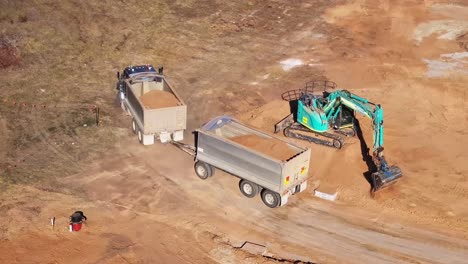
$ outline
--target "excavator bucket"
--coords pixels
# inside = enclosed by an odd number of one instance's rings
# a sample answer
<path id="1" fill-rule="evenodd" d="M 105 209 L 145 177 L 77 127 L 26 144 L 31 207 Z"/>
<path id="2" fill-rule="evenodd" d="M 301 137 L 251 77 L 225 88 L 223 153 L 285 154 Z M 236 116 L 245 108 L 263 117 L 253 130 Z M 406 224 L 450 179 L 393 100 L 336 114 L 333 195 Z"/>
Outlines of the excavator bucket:
<path id="1" fill-rule="evenodd" d="M 402 172 L 400 168 L 396 166 L 390 166 L 390 167 L 383 169 L 373 173 L 372 176 L 372 192 L 374 193 L 391 185 L 397 182 L 398 179 L 402 177 Z"/>

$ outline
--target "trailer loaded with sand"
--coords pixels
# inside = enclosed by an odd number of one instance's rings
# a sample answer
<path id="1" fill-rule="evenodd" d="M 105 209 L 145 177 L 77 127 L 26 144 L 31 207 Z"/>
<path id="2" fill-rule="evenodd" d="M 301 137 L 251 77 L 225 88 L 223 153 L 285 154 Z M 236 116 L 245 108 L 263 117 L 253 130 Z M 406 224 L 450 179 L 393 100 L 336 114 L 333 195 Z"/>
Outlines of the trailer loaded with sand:
<path id="1" fill-rule="evenodd" d="M 239 186 L 240 190 L 245 196 L 250 198 L 255 197 L 259 192 L 265 205 L 272 208 L 285 205 L 291 195 L 304 191 L 307 186 L 309 164 L 311 153 L 310 149 L 302 148 L 248 126 L 230 117 L 222 116 L 212 120 L 196 131 L 195 146 L 195 155 L 196 159 L 195 168 L 196 174 L 202 179 L 207 179 L 213 175 L 215 168 L 220 169 L 240 178 Z"/>
<path id="2" fill-rule="evenodd" d="M 162 68 L 156 69 L 150 65 L 143 65 L 141 66 L 130 66 L 124 69 L 123 74 L 117 73 L 118 81 L 117 87 L 121 107 L 132 117 L 132 130 L 137 135 L 140 142 L 144 145 L 149 145 L 153 144 L 156 137 L 163 143 L 174 141 L 181 141 L 186 127 L 187 106 L 167 81 Z"/>

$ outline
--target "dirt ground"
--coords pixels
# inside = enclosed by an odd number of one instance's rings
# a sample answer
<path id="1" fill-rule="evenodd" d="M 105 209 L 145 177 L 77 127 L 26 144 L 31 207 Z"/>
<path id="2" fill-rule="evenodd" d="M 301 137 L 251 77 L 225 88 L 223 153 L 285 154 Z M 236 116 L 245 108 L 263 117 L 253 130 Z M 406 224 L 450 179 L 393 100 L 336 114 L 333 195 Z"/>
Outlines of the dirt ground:
<path id="1" fill-rule="evenodd" d="M 466 153 L 468 120 L 467 90 L 468 54 L 466 35 L 468 31 L 468 6 L 465 1 L 370 1 L 214 1 L 98 1 L 24 2 L 0 0 L 0 34 L 17 37 L 22 64 L 1 70 L 0 117 L 0 263 L 318 263 L 465 263 L 468 258 L 468 157 Z M 215 116 L 229 114 L 273 134 L 274 124 L 289 114 L 289 105 L 280 99 L 283 92 L 301 87 L 306 81 L 325 78 L 336 82 L 338 86 L 382 105 L 385 112 L 385 154 L 388 162 L 401 168 L 404 176 L 398 183 L 372 197 L 364 174 L 368 169 L 361 152 L 362 144 L 355 138 L 348 138 L 343 149 L 339 150 L 293 141 L 312 149 L 311 181 L 320 182 L 319 190 L 338 194 L 336 202 L 325 201 L 314 197 L 312 188 L 291 198 L 287 206 L 274 209 L 265 207 L 258 196 L 249 200 L 238 191 L 238 180 L 220 171 L 206 181 L 199 180 L 193 172 L 193 158 L 170 145 L 141 146 L 130 130 L 130 120 L 115 103 L 115 72 L 127 65 L 141 63 L 161 64 L 177 91 L 188 105 L 188 129 L 185 142 L 192 143 L 191 131 Z M 68 233 L 66 222 L 69 215 L 80 208 L 90 218 L 81 232 Z M 368 148 L 372 146 L 371 122 L 364 118 L 358 118 Z M 94 104 L 101 108 L 100 127 L 94 124 Z M 51 217 L 58 219 L 54 228 L 50 223 Z"/>

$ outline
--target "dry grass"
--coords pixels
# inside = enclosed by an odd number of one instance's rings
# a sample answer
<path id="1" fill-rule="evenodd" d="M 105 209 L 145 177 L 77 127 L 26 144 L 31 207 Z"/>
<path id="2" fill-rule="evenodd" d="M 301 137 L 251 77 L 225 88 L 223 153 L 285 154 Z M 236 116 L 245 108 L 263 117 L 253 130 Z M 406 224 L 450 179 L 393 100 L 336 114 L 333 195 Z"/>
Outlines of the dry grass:
<path id="1" fill-rule="evenodd" d="M 84 4 L 77 1 L 60 2 L 44 4 L 40 1 L 25 3 L 14 1 L 0 1 L 0 26 L 6 36 L 20 36 L 18 44 L 21 48 L 24 59 L 20 68 L 10 68 L 0 75 L 2 86 L 0 93 L 0 119 L 4 130 L 0 133 L 1 143 L 0 185 L 4 187 L 10 183 L 39 183 L 75 173 L 81 170 L 83 165 L 113 146 L 118 137 L 125 133 L 125 125 L 120 117 L 120 110 L 113 105 L 114 93 L 115 71 L 127 63 L 126 50 L 127 43 L 122 43 L 120 31 L 125 29 L 131 20 L 122 18 L 121 8 L 108 8 L 116 5 L 109 1 Z M 101 106 L 102 126 L 98 127 L 94 126 L 94 113 L 87 108 L 94 105 Z M 156 16 L 158 10 L 147 10 L 147 15 Z"/>
<path id="2" fill-rule="evenodd" d="M 2 34 L 19 36 L 22 59 L 21 67 L 5 69 L 0 76 L 0 128 L 3 123 L 6 130 L 0 133 L 0 147 L 8 151 L 0 151 L 0 159 L 7 161 L 7 165 L 28 155 L 30 163 L 7 173 L 0 168 L 0 181 L 22 183 L 52 179 L 76 172 L 87 162 L 113 146 L 129 129 L 128 121 L 114 104 L 115 94 L 115 72 L 130 64 L 148 63 L 164 65 L 170 79 L 190 109 L 189 130 L 195 128 L 213 116 L 214 108 L 221 114 L 253 109 L 271 99 L 276 99 L 281 90 L 302 85 L 304 72 L 312 77 L 310 69 L 299 69 L 288 74 L 269 66 L 284 58 L 285 53 L 290 49 L 289 43 L 277 40 L 314 12 L 320 13 L 327 5 L 320 3 L 304 8 L 300 1 L 286 5 L 280 2 L 267 3 L 263 1 L 227 2 L 214 0 L 194 1 L 79 1 L 75 0 L 59 1 L 18 1 L 0 0 L 0 26 Z M 99 105 L 102 111 L 103 127 L 82 127 L 84 120 L 75 117 L 83 114 L 75 107 L 38 112 L 34 111 L 21 111 L 2 102 L 6 99 L 9 103 L 13 101 L 52 105 Z M 270 77 L 252 90 L 251 82 L 268 73 Z M 295 16 L 279 21 L 290 9 L 294 9 Z M 275 81 L 282 76 L 282 84 Z"/>

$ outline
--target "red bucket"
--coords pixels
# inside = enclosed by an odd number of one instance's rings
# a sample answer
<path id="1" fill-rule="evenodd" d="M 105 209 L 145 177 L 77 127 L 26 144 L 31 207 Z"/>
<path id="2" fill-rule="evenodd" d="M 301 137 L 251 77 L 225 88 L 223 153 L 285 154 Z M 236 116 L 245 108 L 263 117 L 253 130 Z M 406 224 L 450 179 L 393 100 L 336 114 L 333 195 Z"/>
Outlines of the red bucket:
<path id="1" fill-rule="evenodd" d="M 82 224 L 83 223 L 72 223 L 71 225 L 72 227 L 72 231 L 75 231 L 76 232 L 81 230 Z"/>

